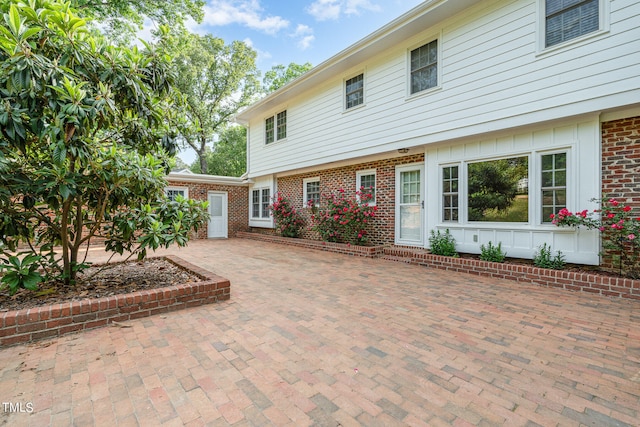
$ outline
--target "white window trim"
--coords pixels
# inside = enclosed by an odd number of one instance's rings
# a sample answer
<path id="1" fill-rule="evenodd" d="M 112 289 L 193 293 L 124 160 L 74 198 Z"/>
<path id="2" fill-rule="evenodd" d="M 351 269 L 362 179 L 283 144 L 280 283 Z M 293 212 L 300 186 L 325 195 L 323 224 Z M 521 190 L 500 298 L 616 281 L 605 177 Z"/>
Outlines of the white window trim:
<path id="1" fill-rule="evenodd" d="M 320 184 L 320 178 L 321 177 L 317 176 L 316 177 L 312 177 L 303 179 L 303 208 L 307 208 L 309 207 L 307 203 L 307 183 L 314 182 L 319 182 Z M 316 205 L 317 208 L 320 205 Z"/>
<path id="2" fill-rule="evenodd" d="M 541 156 L 560 153 L 567 153 L 567 176 L 566 191 L 567 209 L 574 209 L 574 199 L 575 195 L 573 186 L 576 181 L 577 168 L 575 167 L 574 157 L 576 153 L 572 146 L 562 146 L 549 149 L 513 152 L 507 155 L 471 158 L 458 162 L 439 163 L 439 185 L 438 192 L 439 202 L 438 227 L 466 228 L 470 226 L 480 229 L 512 229 L 516 227 L 525 227 L 539 230 L 548 228 L 558 232 L 567 232 L 572 230 L 558 229 L 555 225 L 543 222 L 542 214 L 541 185 Z M 528 222 L 500 222 L 468 221 L 468 164 L 516 157 L 528 157 L 529 200 L 528 213 Z M 459 166 L 458 181 L 458 222 L 443 221 L 443 208 L 442 171 L 444 167 L 455 166 Z"/>
<path id="3" fill-rule="evenodd" d="M 442 62 L 442 31 L 429 37 L 421 39 L 421 41 L 408 47 L 406 53 L 406 99 L 409 100 L 415 99 L 432 93 L 441 90 L 443 85 Z M 411 52 L 418 48 L 434 41 L 437 40 L 437 85 L 433 87 L 415 93 L 411 93 Z"/>
<path id="4" fill-rule="evenodd" d="M 377 202 L 377 197 L 378 193 L 377 188 L 377 178 L 376 169 L 370 169 L 366 170 L 356 171 L 356 191 L 358 192 L 362 186 L 361 183 L 361 176 L 374 175 L 374 183 L 376 184 L 374 187 L 375 193 L 375 197 L 373 202 L 368 202 L 368 206 L 376 206 Z M 357 198 L 360 203 L 360 197 L 358 194 Z"/>
<path id="5" fill-rule="evenodd" d="M 537 25 L 537 56 L 554 53 L 576 45 L 587 43 L 592 38 L 602 36 L 610 31 L 610 1 L 604 0 L 599 0 L 599 29 L 595 31 L 582 35 L 573 39 L 562 42 L 552 46 L 546 47 L 546 0 L 537 0 L 537 9 L 536 13 Z"/>
<path id="6" fill-rule="evenodd" d="M 286 141 L 289 134 L 289 126 L 288 128 L 289 120 L 288 108 L 284 108 L 264 118 L 263 123 L 263 130 L 264 146 L 271 146 L 276 144 L 282 142 Z M 282 113 L 286 111 L 286 116 L 287 114 L 285 125 L 287 129 L 287 134 L 284 138 L 278 139 L 278 127 L 277 118 L 278 114 Z M 268 119 L 273 119 L 274 126 L 273 129 L 273 141 L 267 143 L 266 138 L 266 123 Z"/>
<path id="7" fill-rule="evenodd" d="M 536 170 L 535 179 L 538 202 L 535 213 L 535 224 L 542 227 L 549 226 L 555 227 L 554 225 L 548 222 L 543 222 L 542 207 L 542 156 L 555 154 L 566 153 L 566 182 L 565 186 L 566 196 L 566 208 L 572 211 L 574 203 L 572 203 L 573 190 L 572 185 L 574 181 L 573 174 L 577 172 L 573 166 L 572 155 L 572 150 L 568 147 L 549 150 L 535 151 Z M 531 187 L 531 178 L 530 180 L 530 189 Z"/>
<path id="8" fill-rule="evenodd" d="M 366 74 L 364 70 L 359 71 L 351 74 L 343 79 L 342 87 L 343 103 L 343 112 L 349 112 L 363 108 L 366 104 L 366 94 L 367 78 Z M 347 100 L 346 87 L 347 81 L 360 75 L 364 76 L 363 77 L 363 102 L 359 105 L 347 108 Z"/>
<path id="9" fill-rule="evenodd" d="M 462 222 L 462 218 L 461 213 L 463 212 L 461 206 L 462 199 L 461 195 L 462 189 L 462 173 L 464 166 L 463 162 L 456 162 L 452 163 L 445 163 L 439 164 L 438 184 L 439 184 L 438 190 L 439 198 L 439 224 L 450 224 L 457 225 Z M 451 167 L 458 167 L 458 189 L 457 193 L 458 201 L 458 219 L 454 221 L 452 220 L 444 221 L 444 193 L 442 183 L 443 185 L 444 176 L 443 169 Z M 465 175 L 465 188 L 466 186 L 466 173 Z"/>
<path id="10" fill-rule="evenodd" d="M 252 188 L 249 195 L 250 199 L 250 210 L 249 214 L 252 221 L 266 221 L 271 219 L 271 215 L 263 216 L 264 212 L 262 208 L 263 204 L 262 199 L 264 190 L 269 190 L 269 196 L 271 199 L 272 195 L 271 188 L 268 186 L 263 186 L 261 187 L 256 187 Z M 258 190 L 259 194 L 258 204 L 259 208 L 258 210 L 259 216 L 253 216 L 253 208 L 254 204 L 253 199 L 253 192 Z"/>
<path id="11" fill-rule="evenodd" d="M 185 199 L 189 199 L 189 189 L 188 187 L 176 186 L 168 186 L 164 188 L 164 193 L 166 197 L 169 191 L 181 191 L 184 193 L 184 197 Z"/>

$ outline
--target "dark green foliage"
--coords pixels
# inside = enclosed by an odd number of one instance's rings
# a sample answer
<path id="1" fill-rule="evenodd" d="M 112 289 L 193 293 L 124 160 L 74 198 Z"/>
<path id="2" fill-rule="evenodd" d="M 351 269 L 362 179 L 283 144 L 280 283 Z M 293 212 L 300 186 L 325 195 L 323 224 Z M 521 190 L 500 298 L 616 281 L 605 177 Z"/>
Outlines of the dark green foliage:
<path id="1" fill-rule="evenodd" d="M 86 248 L 94 237 L 102 237 L 110 250 L 126 249 L 143 254 L 147 247 L 154 248 L 169 242 L 183 244 L 190 231 L 185 227 L 203 224 L 202 205 L 190 201 L 183 207 L 182 219 L 168 213 L 164 206 L 165 177 L 170 161 L 167 152 L 175 148 L 170 130 L 166 126 L 166 114 L 172 77 L 169 71 L 170 59 L 158 45 L 147 44 L 143 50 L 113 47 L 85 28 L 85 22 L 70 9 L 69 5 L 59 1 L 35 0 L 28 4 L 12 1 L 0 23 L 0 255 L 15 249 L 21 241 L 36 255 L 45 255 L 37 260 L 46 275 L 60 277 L 69 284 L 83 265 L 79 249 Z M 150 241 L 144 236 L 154 232 L 163 239 Z M 55 246 L 60 248 L 57 257 L 51 250 Z M 167 231 L 159 235 L 158 226 Z"/>
<path id="2" fill-rule="evenodd" d="M 4 265 L 0 265 L 0 269 L 5 271 L 0 280 L 0 289 L 3 287 L 8 287 L 12 296 L 20 289 L 37 290 L 39 284 L 43 279 L 42 275 L 37 271 L 41 257 L 33 254 L 28 254 L 21 259 L 17 256 L 12 255 L 6 259 L 2 259 Z"/>
<path id="3" fill-rule="evenodd" d="M 450 233 L 448 228 L 443 234 L 439 229 L 437 232 L 431 229 L 429 240 L 430 247 L 431 253 L 435 255 L 450 256 L 457 257 L 458 255 L 455 246 L 455 239 Z"/>
<path id="4" fill-rule="evenodd" d="M 499 242 L 497 246 L 494 246 L 490 240 L 487 245 L 488 246 L 482 245 L 480 247 L 481 251 L 480 258 L 481 260 L 495 262 L 504 262 L 506 257 L 506 253 L 502 251 L 501 242 Z"/>
<path id="5" fill-rule="evenodd" d="M 503 211 L 509 208 L 516 198 L 518 180 L 527 176 L 527 157 L 514 158 L 472 163 L 468 164 L 468 221 L 482 221 L 487 220 L 485 216 L 489 210 L 498 211 Z M 525 217 L 519 221 L 526 221 Z"/>

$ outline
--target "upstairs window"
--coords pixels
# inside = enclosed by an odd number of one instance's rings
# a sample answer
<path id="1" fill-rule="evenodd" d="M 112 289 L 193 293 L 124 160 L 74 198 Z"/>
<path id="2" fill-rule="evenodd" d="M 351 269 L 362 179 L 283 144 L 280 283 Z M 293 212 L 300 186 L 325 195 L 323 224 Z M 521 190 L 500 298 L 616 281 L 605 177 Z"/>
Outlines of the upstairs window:
<path id="1" fill-rule="evenodd" d="M 438 52 L 437 40 L 435 40 L 411 51 L 410 56 L 411 83 L 410 90 L 410 94 L 415 94 L 438 85 L 438 72 L 437 68 Z"/>
<path id="2" fill-rule="evenodd" d="M 285 139 L 287 135 L 287 114 L 286 110 L 274 115 L 276 116 L 268 117 L 265 121 L 265 143 L 269 144 L 279 140 Z"/>
<path id="3" fill-rule="evenodd" d="M 345 88 L 345 104 L 347 109 L 363 104 L 364 100 L 364 86 L 363 73 L 346 81 Z"/>
<path id="4" fill-rule="evenodd" d="M 600 25 L 599 12 L 599 0 L 545 0 L 545 47 L 550 47 L 581 36 L 598 30 Z"/>
<path id="5" fill-rule="evenodd" d="M 277 114 L 277 139 L 280 140 L 286 138 L 287 134 L 287 114 L 286 110 Z"/>

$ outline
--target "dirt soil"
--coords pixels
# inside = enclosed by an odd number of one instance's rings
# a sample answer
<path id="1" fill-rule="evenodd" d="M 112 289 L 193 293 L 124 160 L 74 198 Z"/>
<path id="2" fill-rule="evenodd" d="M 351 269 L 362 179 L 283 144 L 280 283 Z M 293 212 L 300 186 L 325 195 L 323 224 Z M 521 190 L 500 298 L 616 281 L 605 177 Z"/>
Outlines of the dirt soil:
<path id="1" fill-rule="evenodd" d="M 7 288 L 0 290 L 0 312 L 16 310 L 77 300 L 103 297 L 143 290 L 201 281 L 199 277 L 188 272 L 176 266 L 163 258 L 156 258 L 143 261 L 132 261 L 105 266 L 93 266 L 83 272 L 79 277 L 76 285 L 68 288 L 63 286 L 62 282 L 45 282 L 40 284 L 40 291 L 19 290 L 15 295 L 11 296 Z"/>

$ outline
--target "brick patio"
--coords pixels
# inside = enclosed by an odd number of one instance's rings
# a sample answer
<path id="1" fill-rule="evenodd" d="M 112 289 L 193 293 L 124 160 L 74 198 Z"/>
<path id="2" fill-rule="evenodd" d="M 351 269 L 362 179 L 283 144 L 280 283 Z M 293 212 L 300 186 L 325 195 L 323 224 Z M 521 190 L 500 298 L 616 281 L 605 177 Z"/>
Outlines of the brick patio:
<path id="1" fill-rule="evenodd" d="M 0 349 L 0 425 L 105 425 L 193 426 L 206 425 L 374 426 L 381 425 L 637 426 L 640 415 L 640 303 L 520 284 L 511 281 L 454 273 L 380 259 L 369 259 L 247 240 L 193 241 L 187 249 L 160 252 L 174 254 L 230 280 L 234 289 L 230 301 L 128 321 L 121 327 L 112 326 L 60 338 Z M 92 249 L 91 260 L 104 260 L 103 252 Z"/>

